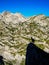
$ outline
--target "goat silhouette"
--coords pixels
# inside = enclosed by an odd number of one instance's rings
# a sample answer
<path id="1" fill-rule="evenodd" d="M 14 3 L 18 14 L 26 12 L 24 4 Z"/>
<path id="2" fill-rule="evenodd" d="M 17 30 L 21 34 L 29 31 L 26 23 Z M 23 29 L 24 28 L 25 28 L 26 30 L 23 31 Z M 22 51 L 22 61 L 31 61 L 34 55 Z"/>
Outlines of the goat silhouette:
<path id="1" fill-rule="evenodd" d="M 32 42 L 30 43 L 29 43 L 27 48 L 26 55 L 26 60 L 25 65 L 49 65 L 49 53 L 44 52 L 44 51 L 39 48 Z M 34 41 L 34 40 L 33 39 L 33 41 Z"/>

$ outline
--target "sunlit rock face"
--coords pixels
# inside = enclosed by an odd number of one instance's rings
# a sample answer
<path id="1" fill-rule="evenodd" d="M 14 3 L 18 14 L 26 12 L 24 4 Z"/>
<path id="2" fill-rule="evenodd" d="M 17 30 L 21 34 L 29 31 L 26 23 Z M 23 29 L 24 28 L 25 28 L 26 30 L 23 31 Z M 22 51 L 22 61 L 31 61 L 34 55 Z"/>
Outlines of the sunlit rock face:
<path id="1" fill-rule="evenodd" d="M 6 12 L 1 13 L 0 16 L 0 56 L 1 54 L 4 58 L 4 61 L 6 65 L 12 64 L 13 65 L 25 65 L 25 59 L 26 49 L 29 42 L 31 42 L 31 38 L 32 36 L 35 40 L 35 43 L 38 47 L 42 49 L 48 53 L 49 53 L 49 17 L 46 16 L 42 14 L 35 16 L 29 17 L 31 18 L 26 18 L 22 15 L 19 13 L 13 13 L 5 11 Z"/>
<path id="2" fill-rule="evenodd" d="M 19 13 L 16 13 L 14 14 L 10 12 L 6 11 L 2 13 L 2 19 L 6 21 L 6 23 L 13 22 L 11 23 L 15 24 L 19 22 L 24 22 L 26 19 L 24 16 Z"/>

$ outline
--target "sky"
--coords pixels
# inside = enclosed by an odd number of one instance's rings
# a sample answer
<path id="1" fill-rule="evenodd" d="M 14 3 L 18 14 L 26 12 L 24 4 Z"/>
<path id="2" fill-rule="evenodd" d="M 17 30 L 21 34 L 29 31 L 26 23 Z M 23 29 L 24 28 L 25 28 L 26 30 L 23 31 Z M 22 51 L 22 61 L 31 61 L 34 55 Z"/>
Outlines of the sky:
<path id="1" fill-rule="evenodd" d="M 14 13 L 18 12 L 27 17 L 29 17 L 35 15 L 43 14 L 47 16 L 49 16 L 49 0 L 0 0 L 0 13 L 4 11 L 9 11 Z"/>

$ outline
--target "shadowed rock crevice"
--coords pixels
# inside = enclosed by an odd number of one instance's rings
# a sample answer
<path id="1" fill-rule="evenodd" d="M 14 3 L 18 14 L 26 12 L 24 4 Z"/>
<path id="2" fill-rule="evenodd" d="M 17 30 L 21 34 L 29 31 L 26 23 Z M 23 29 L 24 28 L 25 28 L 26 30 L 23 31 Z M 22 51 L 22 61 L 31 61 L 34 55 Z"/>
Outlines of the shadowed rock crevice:
<path id="1" fill-rule="evenodd" d="M 3 56 L 0 56 L 0 65 L 6 65 L 4 63 Z"/>

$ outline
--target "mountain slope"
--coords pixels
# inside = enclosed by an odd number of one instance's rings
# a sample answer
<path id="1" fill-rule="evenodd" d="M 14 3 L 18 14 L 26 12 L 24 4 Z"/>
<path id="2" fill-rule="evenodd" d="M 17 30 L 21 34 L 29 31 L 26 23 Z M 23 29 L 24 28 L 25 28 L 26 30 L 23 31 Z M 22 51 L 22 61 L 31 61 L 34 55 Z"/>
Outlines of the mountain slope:
<path id="1" fill-rule="evenodd" d="M 36 40 L 35 43 L 36 45 L 45 51 L 49 53 L 49 17 L 47 17 L 44 15 L 39 15 L 28 18 L 28 19 L 23 17 L 22 15 L 18 13 L 14 14 L 9 12 L 5 12 L 1 14 L 0 15 L 0 56 L 1 54 L 4 58 L 5 64 L 8 65 L 11 63 L 13 65 L 24 65 L 25 61 L 24 62 L 25 59 L 26 49 L 29 42 L 31 42 L 31 37 L 32 37 Z"/>

